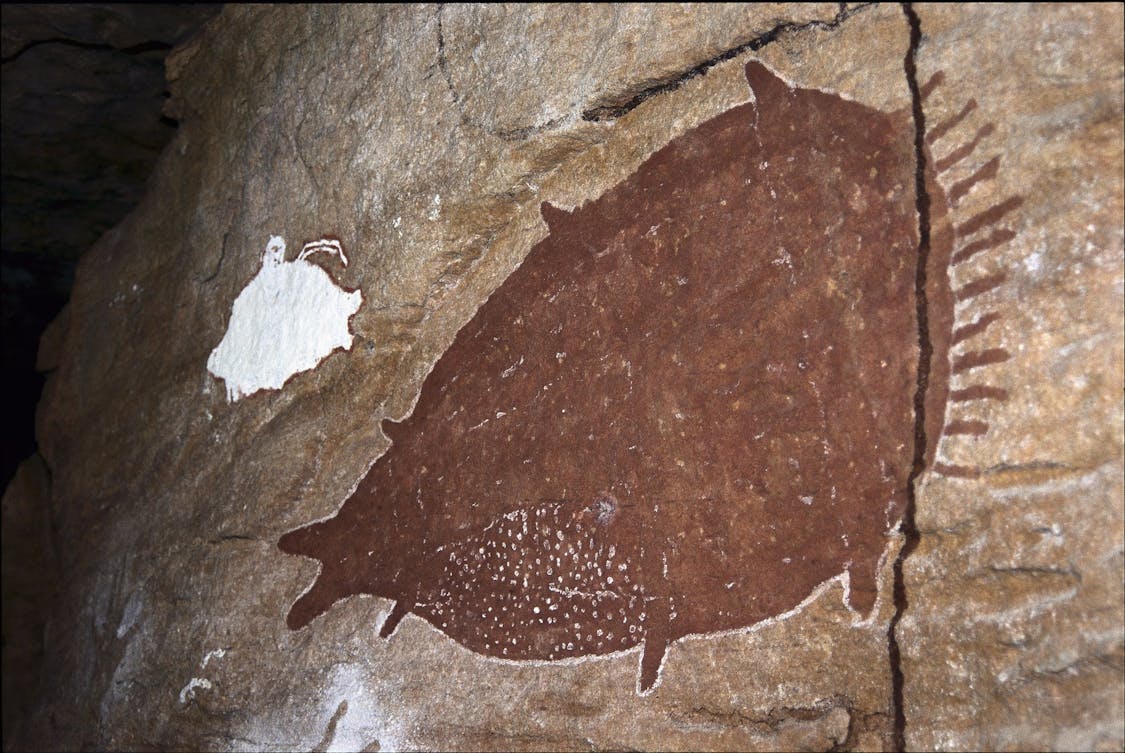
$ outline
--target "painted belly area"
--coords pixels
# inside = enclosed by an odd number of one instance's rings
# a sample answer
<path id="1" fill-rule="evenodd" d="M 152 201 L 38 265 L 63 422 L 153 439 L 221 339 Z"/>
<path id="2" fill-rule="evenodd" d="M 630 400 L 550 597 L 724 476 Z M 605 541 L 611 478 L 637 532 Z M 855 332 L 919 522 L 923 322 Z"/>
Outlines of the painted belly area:
<path id="1" fill-rule="evenodd" d="M 302 627 L 346 595 L 369 593 L 397 600 L 384 634 L 412 612 L 475 652 L 506 659 L 548 661 L 607 654 L 645 644 L 639 689 L 653 688 L 666 648 L 683 636 L 744 628 L 791 610 L 827 579 L 848 571 L 852 606 L 865 613 L 875 605 L 875 570 L 901 512 L 912 461 L 917 348 L 913 131 L 907 113 L 886 114 L 828 93 L 792 88 L 754 62 L 746 70 L 755 101 L 730 110 L 671 141 L 621 184 L 571 213 L 543 204 L 549 234 L 465 325 L 428 377 L 410 418 L 385 425 L 392 444 L 334 518 L 286 534 L 280 547 L 324 562 L 318 581 L 290 611 L 289 627 Z"/>
<path id="2" fill-rule="evenodd" d="M 574 504 L 553 503 L 508 513 L 479 532 L 439 551 L 436 560 L 443 567 L 434 584 L 420 590 L 414 611 L 444 631 L 462 635 L 464 645 L 478 652 L 511 659 L 557 660 L 590 654 L 605 654 L 634 647 L 643 637 L 646 597 L 644 585 L 637 580 L 640 569 L 636 551 L 618 548 L 604 529 L 607 523 Z"/>

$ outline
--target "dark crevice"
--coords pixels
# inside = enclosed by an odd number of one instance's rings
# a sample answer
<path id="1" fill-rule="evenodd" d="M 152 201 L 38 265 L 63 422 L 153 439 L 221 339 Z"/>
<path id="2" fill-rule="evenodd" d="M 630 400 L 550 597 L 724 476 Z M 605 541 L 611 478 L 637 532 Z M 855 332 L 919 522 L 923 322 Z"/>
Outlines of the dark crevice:
<path id="1" fill-rule="evenodd" d="M 150 52 L 159 51 L 165 52 L 171 50 L 173 45 L 169 43 L 157 40 L 152 40 L 125 47 L 119 47 L 106 43 L 85 42 L 64 37 L 53 37 L 28 42 L 13 54 L 0 58 L 0 64 L 7 64 L 17 59 L 30 50 L 43 45 L 55 44 L 96 51 L 110 51 L 122 53 L 128 55 L 138 55 Z"/>
<path id="2" fill-rule="evenodd" d="M 831 21 L 815 20 L 803 23 L 782 22 L 763 34 L 714 56 L 679 74 L 645 88 L 625 101 L 594 106 L 582 112 L 582 119 L 589 122 L 598 122 L 617 119 L 635 108 L 647 99 L 675 90 L 691 79 L 701 76 L 720 63 L 733 59 L 746 52 L 754 52 L 776 41 L 784 34 L 812 29 L 834 30 L 851 17 L 876 4 L 869 2 L 850 6 L 846 3 L 838 3 L 838 11 Z M 507 130 L 496 130 L 474 121 L 465 110 L 463 102 L 454 85 L 445 50 L 444 30 L 442 17 L 444 4 L 439 4 L 436 16 L 437 23 L 438 65 L 454 104 L 465 124 L 508 142 L 519 141 L 557 127 L 566 118 L 556 118 L 543 123 Z"/>
<path id="3" fill-rule="evenodd" d="M 219 258 L 212 272 L 201 280 L 199 281 L 204 284 L 211 282 L 216 278 L 220 271 L 227 251 L 227 247 L 230 235 L 228 230 L 224 235 L 221 246 Z"/>
<path id="4" fill-rule="evenodd" d="M 918 255 L 915 280 L 916 313 L 918 326 L 919 357 L 914 405 L 914 449 L 912 467 L 906 490 L 907 499 L 900 528 L 904 541 L 893 567 L 893 596 L 895 610 L 888 627 L 888 650 L 892 680 L 893 744 L 895 751 L 904 751 L 906 747 L 906 717 L 904 703 L 904 678 L 897 627 L 909 604 L 903 574 L 905 560 L 917 549 L 920 537 L 916 522 L 916 484 L 925 468 L 928 439 L 926 435 L 926 400 L 933 350 L 929 333 L 928 304 L 926 288 L 930 245 L 930 198 L 926 190 L 925 117 L 922 105 L 922 95 L 917 76 L 916 57 L 922 38 L 920 19 L 910 3 L 903 3 L 902 7 L 910 29 L 909 47 L 904 60 L 904 70 L 911 95 L 914 126 L 916 207 L 919 231 Z"/>
<path id="5" fill-rule="evenodd" d="M 259 540 L 252 536 L 244 534 L 226 534 L 210 540 L 210 544 L 218 544 L 236 541 L 246 541 L 253 542 Z"/>
<path id="6" fill-rule="evenodd" d="M 757 51 L 774 42 L 786 33 L 803 31 L 808 29 L 833 30 L 850 17 L 874 4 L 864 3 L 849 7 L 841 2 L 836 16 L 830 21 L 815 20 L 804 23 L 783 22 L 757 37 L 721 53 L 671 78 L 645 88 L 623 102 L 595 106 L 581 113 L 584 120 L 594 122 L 617 119 L 629 112 L 648 99 L 677 89 L 686 82 L 704 74 L 719 64 L 737 57 L 743 53 Z"/>
<path id="7" fill-rule="evenodd" d="M 463 122 L 470 125 L 476 125 L 470 123 L 459 94 L 454 86 L 445 49 L 443 18 L 444 4 L 438 4 L 436 11 L 437 39 L 438 46 L 437 53 L 439 68 L 451 97 L 454 105 L 460 115 Z"/>
<path id="8" fill-rule="evenodd" d="M 159 122 L 163 125 L 172 128 L 179 128 L 179 120 L 170 117 L 166 115 L 160 115 Z"/>

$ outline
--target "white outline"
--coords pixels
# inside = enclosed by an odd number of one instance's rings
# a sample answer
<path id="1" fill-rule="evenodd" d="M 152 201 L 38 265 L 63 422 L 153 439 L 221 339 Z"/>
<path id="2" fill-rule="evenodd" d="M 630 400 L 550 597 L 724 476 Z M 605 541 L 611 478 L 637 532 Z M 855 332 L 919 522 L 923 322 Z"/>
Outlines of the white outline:
<path id="1" fill-rule="evenodd" d="M 639 653 L 635 692 L 642 697 L 650 696 L 662 683 L 664 667 L 673 647 L 680 642 L 749 635 L 793 617 L 805 610 L 838 582 L 843 587 L 842 604 L 854 617 L 861 614 L 850 603 L 851 573 L 846 570 L 820 583 L 801 601 L 791 609 L 746 626 L 711 632 L 691 633 L 669 642 L 662 656 L 653 685 L 646 691 L 641 690 L 641 667 L 646 641 L 642 640 L 629 648 L 602 654 L 589 654 L 559 659 L 512 659 L 480 653 L 465 646 L 423 617 L 409 610 L 385 641 L 391 640 L 408 617 L 419 621 L 446 641 L 479 660 L 510 666 L 575 666 L 587 663 L 617 659 L 632 653 Z M 864 629 L 872 627 L 885 603 L 884 590 L 886 562 L 894 541 L 902 537 L 894 532 L 899 527 L 897 522 L 887 534 L 888 539 L 876 567 L 876 600 L 866 618 L 851 620 L 850 627 L 854 629 Z M 390 605 L 378 613 L 373 627 L 376 637 L 398 600 L 366 593 L 345 595 L 333 602 L 330 608 L 354 598 L 365 599 L 378 598 Z M 300 599 L 314 587 L 325 565 L 317 559 L 318 565 L 318 576 L 290 605 Z M 327 609 L 301 629 L 306 629 L 325 616 Z"/>

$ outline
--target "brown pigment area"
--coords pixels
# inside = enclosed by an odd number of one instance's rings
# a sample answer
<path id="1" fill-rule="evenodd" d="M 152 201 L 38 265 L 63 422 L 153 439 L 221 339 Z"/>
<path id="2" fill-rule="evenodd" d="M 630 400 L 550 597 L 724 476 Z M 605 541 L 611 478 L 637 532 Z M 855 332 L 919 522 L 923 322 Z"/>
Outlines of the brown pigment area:
<path id="1" fill-rule="evenodd" d="M 883 113 L 828 93 L 790 87 L 756 62 L 745 69 L 756 101 L 730 110 L 669 142 L 620 185 L 571 213 L 543 204 L 550 233 L 478 311 L 427 377 L 414 412 L 404 422 L 384 424 L 392 443 L 334 518 L 290 532 L 279 543 L 284 551 L 320 559 L 322 574 L 289 611 L 288 626 L 299 629 L 346 596 L 371 593 L 397 602 L 381 633 L 388 637 L 402 617 L 413 612 L 476 653 L 516 660 L 552 660 L 609 653 L 644 644 L 639 688 L 652 688 L 668 645 L 684 636 L 744 628 L 789 611 L 834 575 L 848 573 L 852 608 L 867 614 L 875 604 L 877 566 L 903 509 L 914 449 L 918 348 L 915 288 L 918 240 L 913 129 L 909 112 Z M 951 321 L 945 270 L 935 268 L 930 277 Z"/>

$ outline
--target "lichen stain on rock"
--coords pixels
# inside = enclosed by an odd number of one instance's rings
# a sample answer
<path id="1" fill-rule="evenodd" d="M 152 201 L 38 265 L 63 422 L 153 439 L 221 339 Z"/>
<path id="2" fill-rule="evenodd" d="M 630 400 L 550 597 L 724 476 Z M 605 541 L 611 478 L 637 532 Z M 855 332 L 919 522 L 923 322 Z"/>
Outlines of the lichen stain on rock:
<path id="1" fill-rule="evenodd" d="M 851 607 L 866 616 L 876 605 L 878 567 L 902 513 L 914 444 L 918 357 L 915 288 L 918 254 L 913 123 L 909 110 L 886 114 L 827 92 L 792 87 L 754 61 L 745 70 L 754 98 L 673 139 L 621 184 L 573 212 L 541 206 L 550 232 L 463 328 L 426 379 L 412 416 L 384 426 L 392 443 L 334 517 L 290 532 L 278 544 L 283 551 L 316 558 L 324 564 L 313 586 L 290 608 L 288 625 L 298 630 L 346 596 L 369 593 L 397 602 L 380 632 L 387 638 L 410 612 L 477 653 L 504 660 L 553 662 L 613 654 L 643 646 L 637 689 L 646 694 L 657 684 L 666 650 L 679 638 L 743 629 L 790 613 L 829 580 L 841 578 Z M 947 334 L 933 340 L 945 359 L 953 313 L 947 273 L 953 234 L 936 236 L 927 293 Z M 945 401 L 947 373 L 936 369 L 936 400 Z M 927 406 L 940 434 L 944 404 Z"/>

